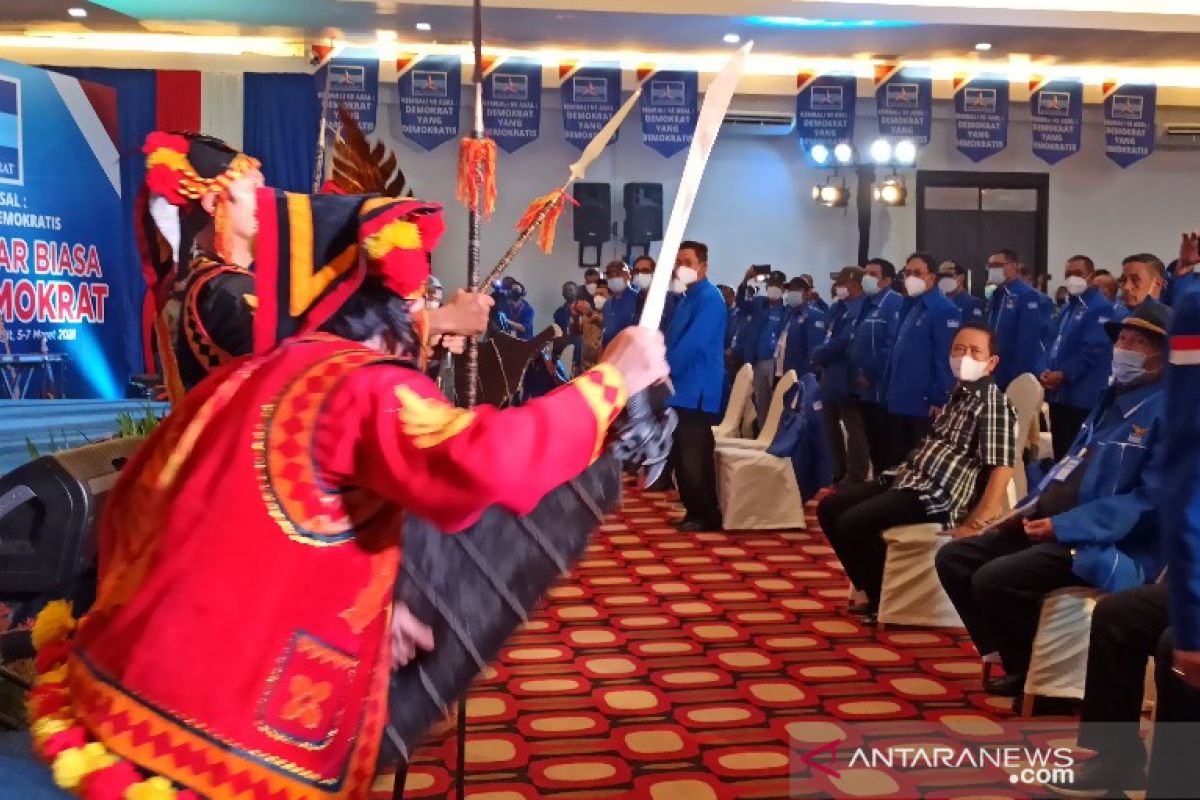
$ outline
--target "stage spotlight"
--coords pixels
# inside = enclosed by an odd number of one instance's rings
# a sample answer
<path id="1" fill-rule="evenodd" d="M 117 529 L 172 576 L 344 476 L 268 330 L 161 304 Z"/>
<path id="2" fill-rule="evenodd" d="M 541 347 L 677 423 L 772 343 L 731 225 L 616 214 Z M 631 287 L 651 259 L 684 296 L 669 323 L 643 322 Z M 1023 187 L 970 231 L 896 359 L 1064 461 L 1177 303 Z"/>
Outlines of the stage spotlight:
<path id="1" fill-rule="evenodd" d="M 879 164 L 886 164 L 892 159 L 892 145 L 885 139 L 880 138 L 874 141 L 870 148 L 870 154 L 873 161 Z"/>
<path id="2" fill-rule="evenodd" d="M 830 155 L 828 147 L 823 144 L 816 144 L 811 147 L 809 153 L 814 163 L 818 165 L 823 165 L 828 162 Z"/>
<path id="3" fill-rule="evenodd" d="M 891 175 L 874 188 L 874 199 L 882 205 L 892 207 L 905 205 L 907 193 L 903 180 L 898 175 Z"/>
<path id="4" fill-rule="evenodd" d="M 916 153 L 916 147 L 914 142 L 910 140 L 902 140 L 896 143 L 893 153 L 896 163 L 903 165 L 911 165 L 915 163 Z"/>
<path id="5" fill-rule="evenodd" d="M 817 204 L 827 208 L 839 208 L 848 206 L 849 194 L 844 182 L 837 184 L 831 182 L 822 185 L 818 185 L 813 187 L 813 199 Z"/>
<path id="6" fill-rule="evenodd" d="M 836 145 L 834 149 L 834 156 L 838 163 L 843 165 L 852 163 L 854 154 L 853 149 L 849 144 L 844 142 Z"/>

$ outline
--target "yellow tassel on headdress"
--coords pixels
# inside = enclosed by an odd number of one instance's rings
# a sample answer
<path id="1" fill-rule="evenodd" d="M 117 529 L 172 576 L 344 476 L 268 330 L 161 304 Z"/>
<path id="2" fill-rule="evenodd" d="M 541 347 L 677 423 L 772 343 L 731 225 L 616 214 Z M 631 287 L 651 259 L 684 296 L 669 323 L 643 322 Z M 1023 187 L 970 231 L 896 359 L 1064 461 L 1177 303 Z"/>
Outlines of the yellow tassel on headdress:
<path id="1" fill-rule="evenodd" d="M 65 640 L 75 628 L 76 622 L 72 614 L 72 607 L 69 602 L 62 600 L 55 600 L 47 604 L 37 616 L 33 625 L 31 633 L 32 642 L 36 650 L 40 649 L 46 645 Z"/>
<path id="2" fill-rule="evenodd" d="M 516 225 L 517 230 L 522 233 L 535 223 L 537 217 L 545 207 L 550 206 L 541 223 L 538 240 L 541 251 L 548 254 L 552 251 L 555 239 L 555 228 L 567 200 L 577 205 L 575 200 L 563 190 L 560 189 L 538 198 L 532 202 Z"/>
<path id="3" fill-rule="evenodd" d="M 85 777 L 92 773 L 109 767 L 116 763 L 117 758 L 107 751 L 100 743 L 93 742 L 80 747 L 66 749 L 57 755 L 52 764 L 53 779 L 58 786 L 65 789 L 74 789 L 79 787 Z"/>
<path id="4" fill-rule="evenodd" d="M 126 800 L 173 800 L 177 795 L 177 791 L 167 779 L 160 776 L 153 776 L 144 781 L 134 784 L 127 789 L 125 795 Z"/>
<path id="5" fill-rule="evenodd" d="M 496 196 L 496 175 L 497 153 L 496 143 L 488 138 L 481 139 L 465 138 L 460 142 L 460 154 L 457 189 L 457 198 L 472 211 L 479 210 L 479 200 L 482 195 L 482 215 L 489 218 L 494 211 Z"/>

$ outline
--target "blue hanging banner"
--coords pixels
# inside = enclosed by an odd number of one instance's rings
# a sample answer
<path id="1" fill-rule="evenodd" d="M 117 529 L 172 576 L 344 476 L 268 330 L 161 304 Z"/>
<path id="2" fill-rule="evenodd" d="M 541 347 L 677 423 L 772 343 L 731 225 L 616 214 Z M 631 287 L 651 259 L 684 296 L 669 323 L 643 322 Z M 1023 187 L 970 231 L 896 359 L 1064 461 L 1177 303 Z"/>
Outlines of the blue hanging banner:
<path id="1" fill-rule="evenodd" d="M 324 103 L 326 87 L 329 92 L 329 119 L 336 120 L 338 107 L 344 107 L 356 121 L 364 133 L 371 134 L 376 126 L 378 99 L 379 64 L 376 58 L 345 58 L 339 57 L 326 62 L 314 76 L 319 101 Z"/>
<path id="2" fill-rule="evenodd" d="M 694 71 L 674 71 L 645 68 L 638 70 L 638 80 L 645 84 L 640 100 L 644 142 L 665 157 L 670 157 L 690 146 L 695 130 L 698 114 L 698 73 Z"/>
<path id="3" fill-rule="evenodd" d="M 542 64 L 534 59 L 485 56 L 483 61 L 484 67 L 484 124 L 487 134 L 506 152 L 511 153 L 538 138 L 540 131 L 542 88 Z"/>
<path id="4" fill-rule="evenodd" d="M 1039 76 L 1030 80 L 1032 125 L 1032 147 L 1034 154 L 1047 163 L 1053 165 L 1080 150 L 1082 135 L 1083 87 L 1081 81 L 1068 79 L 1049 80 Z"/>
<path id="5" fill-rule="evenodd" d="M 1122 168 L 1127 167 L 1150 155 L 1154 149 L 1156 133 L 1156 113 L 1157 85 L 1120 84 L 1106 81 L 1103 85 L 1103 107 L 1107 156 Z"/>
<path id="6" fill-rule="evenodd" d="M 883 64 L 875 66 L 876 101 L 880 134 L 884 137 L 895 139 L 908 139 L 919 145 L 928 145 L 931 136 L 932 104 L 932 78 L 910 70 L 906 70 L 896 64 Z"/>
<path id="7" fill-rule="evenodd" d="M 800 71 L 797 77 L 797 104 L 796 109 L 797 131 L 802 142 L 806 145 L 820 143 L 828 145 L 852 141 L 854 133 L 857 93 L 857 77 L 853 75 L 820 75 L 811 71 Z"/>
<path id="8" fill-rule="evenodd" d="M 604 64 L 582 65 L 578 62 L 562 62 L 559 67 L 564 134 L 567 142 L 582 150 L 617 112 L 621 104 L 621 70 L 618 64 Z M 612 143 L 618 139 L 614 135 Z"/>
<path id="9" fill-rule="evenodd" d="M 1000 76 L 980 76 L 956 75 L 953 82 L 954 96 L 956 140 L 957 149 L 971 160 L 977 163 L 1005 149 L 1008 141 L 1009 109 L 1010 92 L 1007 78 Z"/>
<path id="10" fill-rule="evenodd" d="M 430 150 L 459 136 L 461 102 L 461 56 L 431 55 L 420 57 L 412 55 L 403 55 L 397 58 L 397 65 L 401 119 L 401 133 L 424 149 Z"/>

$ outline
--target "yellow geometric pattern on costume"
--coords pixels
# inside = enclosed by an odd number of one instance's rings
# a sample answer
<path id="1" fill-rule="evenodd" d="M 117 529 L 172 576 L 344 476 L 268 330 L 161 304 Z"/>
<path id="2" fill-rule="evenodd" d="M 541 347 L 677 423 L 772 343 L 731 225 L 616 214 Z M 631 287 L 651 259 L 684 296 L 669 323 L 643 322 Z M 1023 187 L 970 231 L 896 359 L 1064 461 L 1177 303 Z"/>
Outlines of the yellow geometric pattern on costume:
<path id="1" fill-rule="evenodd" d="M 414 446 L 420 449 L 433 448 L 461 433 L 475 421 L 476 415 L 471 411 L 455 407 L 437 398 L 425 398 L 406 386 L 398 385 L 394 391 L 400 406 L 397 411 L 402 433 L 411 438 Z"/>
<path id="2" fill-rule="evenodd" d="M 291 284 L 289 303 L 289 313 L 293 316 L 299 316 L 312 307 L 316 299 L 339 277 L 355 267 L 358 257 L 357 247 L 349 246 L 318 270 L 314 270 L 312 208 L 310 198 L 305 195 L 286 193 L 289 237 Z"/>
<path id="3" fill-rule="evenodd" d="M 596 423 L 596 442 L 590 462 L 594 462 L 603 452 L 608 430 L 626 404 L 628 397 L 628 391 L 623 377 L 617 369 L 606 363 L 601 363 L 571 381 L 568 385 L 577 389 L 593 413 Z"/>
<path id="4" fill-rule="evenodd" d="M 402 220 L 398 220 L 387 224 L 375 233 L 367 237 L 364 241 L 365 250 L 372 259 L 380 259 L 386 256 L 393 249 L 413 250 L 421 247 L 421 240 L 419 228 L 414 223 Z"/>

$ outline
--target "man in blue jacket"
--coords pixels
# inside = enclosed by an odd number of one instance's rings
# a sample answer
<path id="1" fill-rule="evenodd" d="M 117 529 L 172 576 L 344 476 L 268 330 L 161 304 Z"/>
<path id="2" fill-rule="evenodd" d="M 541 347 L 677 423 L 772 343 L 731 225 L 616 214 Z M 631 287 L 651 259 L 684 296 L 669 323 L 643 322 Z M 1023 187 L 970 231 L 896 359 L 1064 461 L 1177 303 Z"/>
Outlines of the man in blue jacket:
<path id="1" fill-rule="evenodd" d="M 859 400 L 871 463 L 876 477 L 897 463 L 906 454 L 894 452 L 899 449 L 891 446 L 892 433 L 886 406 L 886 388 L 885 381 L 890 354 L 900 327 L 904 298 L 892 288 L 896 274 L 894 265 L 881 257 L 866 262 L 863 280 L 864 305 L 850 345 L 849 356 L 852 373 L 853 389 Z"/>
<path id="2" fill-rule="evenodd" d="M 950 542 L 939 551 L 935 562 L 939 577 L 981 654 L 999 652 L 1006 675 L 989 683 L 989 693 L 1015 697 L 1022 691 L 1043 598 L 1052 590 L 1081 584 L 1112 593 L 1154 581 L 1162 569 L 1158 512 L 1162 489 L 1163 449 L 1167 437 L 1162 376 L 1165 367 L 1170 309 L 1156 302 L 1142 303 L 1124 322 L 1105 325 L 1115 342 L 1112 370 L 1113 385 L 1102 396 L 1067 454 L 1015 511 L 987 533 Z"/>
<path id="3" fill-rule="evenodd" d="M 984 304 L 981 299 L 971 294 L 967 289 L 967 271 L 965 267 L 953 261 L 944 261 L 939 267 L 938 272 L 939 276 L 938 287 L 958 308 L 963 322 L 973 319 L 984 319 L 985 315 Z"/>
<path id="4" fill-rule="evenodd" d="M 811 288 L 801 276 L 789 281 L 784 300 L 790 314 L 784 340 L 783 354 L 778 376 L 792 370 L 796 371 L 798 378 L 816 371 L 812 355 L 825 339 L 826 327 L 826 314 L 807 301 Z"/>
<path id="5" fill-rule="evenodd" d="M 605 271 L 607 283 L 611 295 L 605 304 L 603 312 L 604 321 L 603 325 L 602 346 L 606 346 L 618 333 L 637 322 L 639 308 L 638 291 L 630 285 L 631 275 L 629 267 L 620 260 L 608 263 Z"/>
<path id="6" fill-rule="evenodd" d="M 860 409 L 852 386 L 849 351 L 854 332 L 865 301 L 862 284 L 865 273 L 861 267 L 844 267 L 833 284 L 836 300 L 829 312 L 825 340 L 813 353 L 813 362 L 820 370 L 820 381 L 834 462 L 834 482 L 848 484 L 861 483 L 868 478 L 869 452 Z"/>
<path id="7" fill-rule="evenodd" d="M 892 451 L 887 460 L 898 464 L 928 434 L 934 419 L 941 413 L 955 384 L 949 361 L 951 345 L 960 325 L 959 309 L 936 287 L 936 263 L 930 254 L 917 252 L 906 261 L 904 284 L 909 298 L 909 306 L 902 320 L 889 356 L 884 399 L 890 419 Z M 1002 359 L 997 369 L 1004 367 Z"/>
<path id="8" fill-rule="evenodd" d="M 1095 268 L 1091 259 L 1084 255 L 1076 255 L 1067 260 L 1065 286 L 1070 297 L 1060 315 L 1058 331 L 1050 350 L 1048 369 L 1039 376 L 1049 402 L 1050 422 L 1055 460 L 1063 459 L 1087 416 L 1107 387 L 1111 373 L 1112 343 L 1103 326 L 1115 317 L 1112 306 L 1094 285 Z"/>
<path id="9" fill-rule="evenodd" d="M 721 403 L 724 378 L 723 347 L 726 318 L 726 308 L 720 292 L 708 279 L 708 250 L 706 245 L 695 241 L 685 241 L 680 246 L 676 262 L 674 287 L 682 293 L 666 336 L 668 361 L 675 393 L 670 402 L 679 417 L 670 462 L 686 513 L 679 527 L 681 531 L 721 530 L 721 516 L 717 499 L 712 426 L 718 422 L 717 415 Z"/>
<path id="10" fill-rule="evenodd" d="M 1169 275 L 1170 279 L 1164 287 L 1163 302 L 1173 306 L 1188 292 L 1200 285 L 1200 233 L 1193 231 L 1182 234 L 1179 258 L 1170 265 Z"/>
<path id="11" fill-rule="evenodd" d="M 754 396 L 757 421 L 760 428 L 764 425 L 773 394 L 775 370 L 775 354 L 778 343 L 784 332 L 788 321 L 788 310 L 783 301 L 785 282 L 782 275 L 771 274 L 765 282 L 766 286 L 765 292 L 752 296 L 747 292 L 747 284 L 754 280 L 755 274 L 752 268 L 747 274 L 739 294 L 742 298 L 739 306 L 747 321 L 740 338 L 740 355 L 743 362 L 752 364 Z"/>
<path id="12" fill-rule="evenodd" d="M 988 323 L 997 337 L 1000 356 L 1000 362 L 996 376 L 996 384 L 1004 391 L 1013 379 L 1024 372 L 1038 376 L 1047 368 L 1043 337 L 1050 324 L 1038 292 L 1021 279 L 1018 255 L 1012 249 L 1001 249 L 990 256 L 988 261 L 989 283 L 996 284 L 997 288 L 991 298 L 988 311 Z"/>

